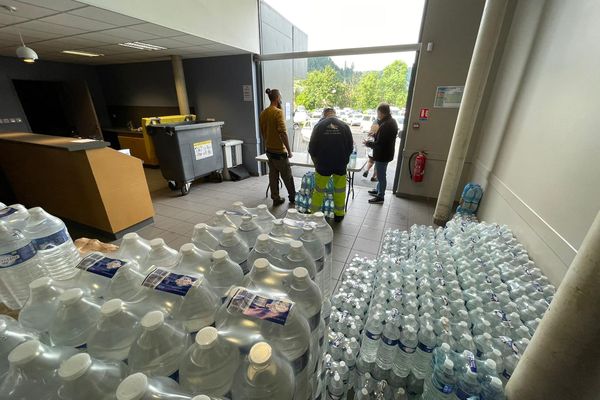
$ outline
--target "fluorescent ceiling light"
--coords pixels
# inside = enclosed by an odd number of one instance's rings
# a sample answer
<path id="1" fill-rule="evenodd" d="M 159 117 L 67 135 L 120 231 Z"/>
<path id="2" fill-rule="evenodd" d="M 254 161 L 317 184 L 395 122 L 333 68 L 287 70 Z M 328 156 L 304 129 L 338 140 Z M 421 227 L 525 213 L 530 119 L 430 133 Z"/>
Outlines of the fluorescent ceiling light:
<path id="1" fill-rule="evenodd" d="M 141 42 L 128 42 L 124 43 L 119 43 L 118 45 L 122 46 L 136 49 L 141 50 L 147 50 L 151 51 L 158 50 L 164 50 L 167 48 L 160 46 L 154 45 Z"/>
<path id="2" fill-rule="evenodd" d="M 104 56 L 104 54 L 100 54 L 82 51 L 70 50 L 63 50 L 62 53 L 74 55 L 84 56 L 89 57 L 93 57 Z"/>

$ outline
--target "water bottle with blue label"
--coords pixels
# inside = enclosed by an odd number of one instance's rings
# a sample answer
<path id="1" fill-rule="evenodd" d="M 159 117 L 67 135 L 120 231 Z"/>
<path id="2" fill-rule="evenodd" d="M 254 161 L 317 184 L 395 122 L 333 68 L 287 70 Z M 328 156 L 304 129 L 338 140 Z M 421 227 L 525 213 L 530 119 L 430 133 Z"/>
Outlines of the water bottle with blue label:
<path id="1" fill-rule="evenodd" d="M 84 353 L 80 353 L 75 355 L 63 362 L 58 370 L 58 375 L 60 379 L 61 383 L 58 393 L 61 400 L 77 400 L 81 399 L 92 400 L 102 400 L 106 399 L 108 393 L 114 393 L 120 383 L 127 376 L 127 367 L 123 362 L 117 361 L 105 361 L 94 359 L 88 354 Z"/>
<path id="2" fill-rule="evenodd" d="M 323 274 L 324 289 L 323 296 L 327 297 L 331 296 L 333 288 L 331 284 L 332 258 L 333 231 L 325 219 L 323 212 L 317 212 L 311 215 L 310 221 L 316 225 L 314 232 L 324 245 L 325 251 L 325 256 Z"/>
<path id="3" fill-rule="evenodd" d="M 40 207 L 34 207 L 29 210 L 29 217 L 25 226 L 23 232 L 32 242 L 38 253 L 41 265 L 50 276 L 55 280 L 64 280 L 72 278 L 77 272 L 75 267 L 81 258 L 79 252 L 74 245 L 66 227 L 62 220 L 47 213 Z"/>
<path id="4" fill-rule="evenodd" d="M 179 382 L 183 388 L 193 393 L 201 393 L 212 396 L 229 397 L 234 377 L 241 360 L 238 348 L 221 337 L 215 327 L 205 327 L 196 334 L 195 342 L 186 352 L 181 362 L 179 374 Z"/>
<path id="5" fill-rule="evenodd" d="M 425 327 L 421 329 L 418 334 L 418 344 L 414 359 L 413 368 L 413 374 L 419 379 L 423 379 L 428 376 L 431 370 L 431 363 L 432 353 L 437 344 L 435 334 L 432 325 L 425 325 Z"/>
<path id="6" fill-rule="evenodd" d="M 307 252 L 311 255 L 316 267 L 316 278 L 315 280 L 322 293 L 326 293 L 327 286 L 325 282 L 325 247 L 324 245 L 314 231 L 313 227 L 306 224 L 303 228 L 303 232 L 299 239 L 303 244 Z"/>
<path id="7" fill-rule="evenodd" d="M 18 322 L 8 315 L 0 315 L 0 378 L 4 376 L 9 369 L 8 356 L 11 351 L 20 344 L 30 340 L 35 340 L 39 338 L 39 334 L 36 332 L 21 326 Z"/>
<path id="8" fill-rule="evenodd" d="M 10 229 L 22 230 L 24 228 L 29 215 L 27 208 L 20 204 L 12 204 L 14 205 L 7 206 L 0 208 L 0 223 L 6 225 Z"/>
<path id="9" fill-rule="evenodd" d="M 29 296 L 29 284 L 36 279 L 45 275 L 45 274 L 39 263 L 39 259 L 35 247 L 30 240 L 17 230 L 11 229 L 8 225 L 0 224 L 0 301 L 10 308 L 15 310 L 22 308 Z"/>
<path id="10" fill-rule="evenodd" d="M 477 371 L 475 371 L 471 368 L 467 368 L 464 373 L 459 376 L 458 383 L 456 389 L 456 397 L 461 400 L 467 400 L 473 397 L 479 396 L 481 389 L 480 382 L 479 384 Z"/>
<path id="11" fill-rule="evenodd" d="M 180 362 L 185 352 L 191 343 L 191 338 L 176 321 L 165 321 L 165 316 L 163 312 L 159 311 L 151 311 L 144 316 L 141 320 L 141 329 L 140 333 L 132 344 L 128 356 L 128 363 L 130 372 L 141 372 L 147 375 L 156 376 L 168 376 L 174 379 L 178 379 L 178 371 Z"/>
<path id="12" fill-rule="evenodd" d="M 454 363 L 447 357 L 443 363 L 443 364 L 434 368 L 432 376 L 426 380 L 422 397 L 423 400 L 435 400 L 454 399 L 453 395 L 456 385 L 456 377 L 454 373 Z"/>
<path id="13" fill-rule="evenodd" d="M 383 330 L 383 326 L 380 314 L 376 314 L 367 321 L 363 334 L 359 356 L 364 361 L 367 363 L 372 363 L 376 361 L 379 342 Z"/>
<path id="14" fill-rule="evenodd" d="M 133 373 L 123 380 L 116 389 L 116 400 L 185 400 L 189 399 L 189 394 L 182 389 L 175 380 L 162 376 L 149 376 L 143 373 Z"/>
<path id="15" fill-rule="evenodd" d="M 376 362 L 379 367 L 380 368 L 385 371 L 391 369 L 397 353 L 400 332 L 396 319 L 388 319 L 383 330 L 378 347 Z"/>
<path id="16" fill-rule="evenodd" d="M 47 333 L 58 308 L 58 298 L 63 290 L 55 285 L 51 278 L 47 277 L 41 277 L 29 284 L 30 291 L 30 295 L 27 301 L 19 313 L 19 323 L 24 327 L 36 330 L 42 333 Z"/>
<path id="17" fill-rule="evenodd" d="M 226 251 L 231 259 L 241 267 L 244 274 L 248 273 L 250 266 L 247 265 L 247 261 L 250 250 L 247 243 L 238 234 L 237 229 L 228 227 L 223 229 L 221 238 L 217 249 Z"/>
<path id="18" fill-rule="evenodd" d="M 51 342 L 56 345 L 85 348 L 90 333 L 93 329 L 97 320 L 100 316 L 100 302 L 94 298 L 84 296 L 83 290 L 79 288 L 65 290 L 58 298 L 58 307 L 55 315 L 52 321 L 49 332 Z"/>

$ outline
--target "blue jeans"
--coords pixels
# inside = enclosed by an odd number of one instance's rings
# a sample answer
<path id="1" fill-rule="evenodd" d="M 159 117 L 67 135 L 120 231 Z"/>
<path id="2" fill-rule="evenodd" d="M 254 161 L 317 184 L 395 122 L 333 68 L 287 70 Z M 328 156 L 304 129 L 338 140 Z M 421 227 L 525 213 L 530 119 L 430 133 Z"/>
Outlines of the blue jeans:
<path id="1" fill-rule="evenodd" d="M 383 162 L 375 161 L 375 170 L 377 174 L 378 183 L 376 189 L 378 193 L 378 197 L 384 198 L 386 189 L 387 183 L 386 175 L 389 162 Z"/>

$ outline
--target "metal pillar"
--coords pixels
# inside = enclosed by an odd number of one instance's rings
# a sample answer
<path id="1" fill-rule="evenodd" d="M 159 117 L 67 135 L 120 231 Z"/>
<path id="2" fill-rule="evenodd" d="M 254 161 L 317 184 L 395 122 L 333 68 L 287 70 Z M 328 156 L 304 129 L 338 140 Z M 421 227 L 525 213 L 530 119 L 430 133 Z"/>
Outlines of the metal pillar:
<path id="1" fill-rule="evenodd" d="M 182 62 L 181 56 L 176 55 L 172 55 L 171 57 L 173 73 L 180 115 L 186 115 L 190 114 L 187 92 L 185 81 L 185 77 Z"/>

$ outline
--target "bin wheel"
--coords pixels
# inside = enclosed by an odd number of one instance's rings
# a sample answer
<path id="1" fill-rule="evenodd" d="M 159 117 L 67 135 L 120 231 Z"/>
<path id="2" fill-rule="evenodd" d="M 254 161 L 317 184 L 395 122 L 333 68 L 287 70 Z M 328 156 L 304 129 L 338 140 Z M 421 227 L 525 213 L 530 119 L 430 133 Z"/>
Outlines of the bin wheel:
<path id="1" fill-rule="evenodd" d="M 168 187 L 173 191 L 174 191 L 178 190 L 178 186 L 177 186 L 176 182 L 172 181 L 168 181 Z"/>
<path id="2" fill-rule="evenodd" d="M 181 194 L 184 196 L 188 194 L 190 189 L 191 183 L 183 183 L 181 187 Z"/>

